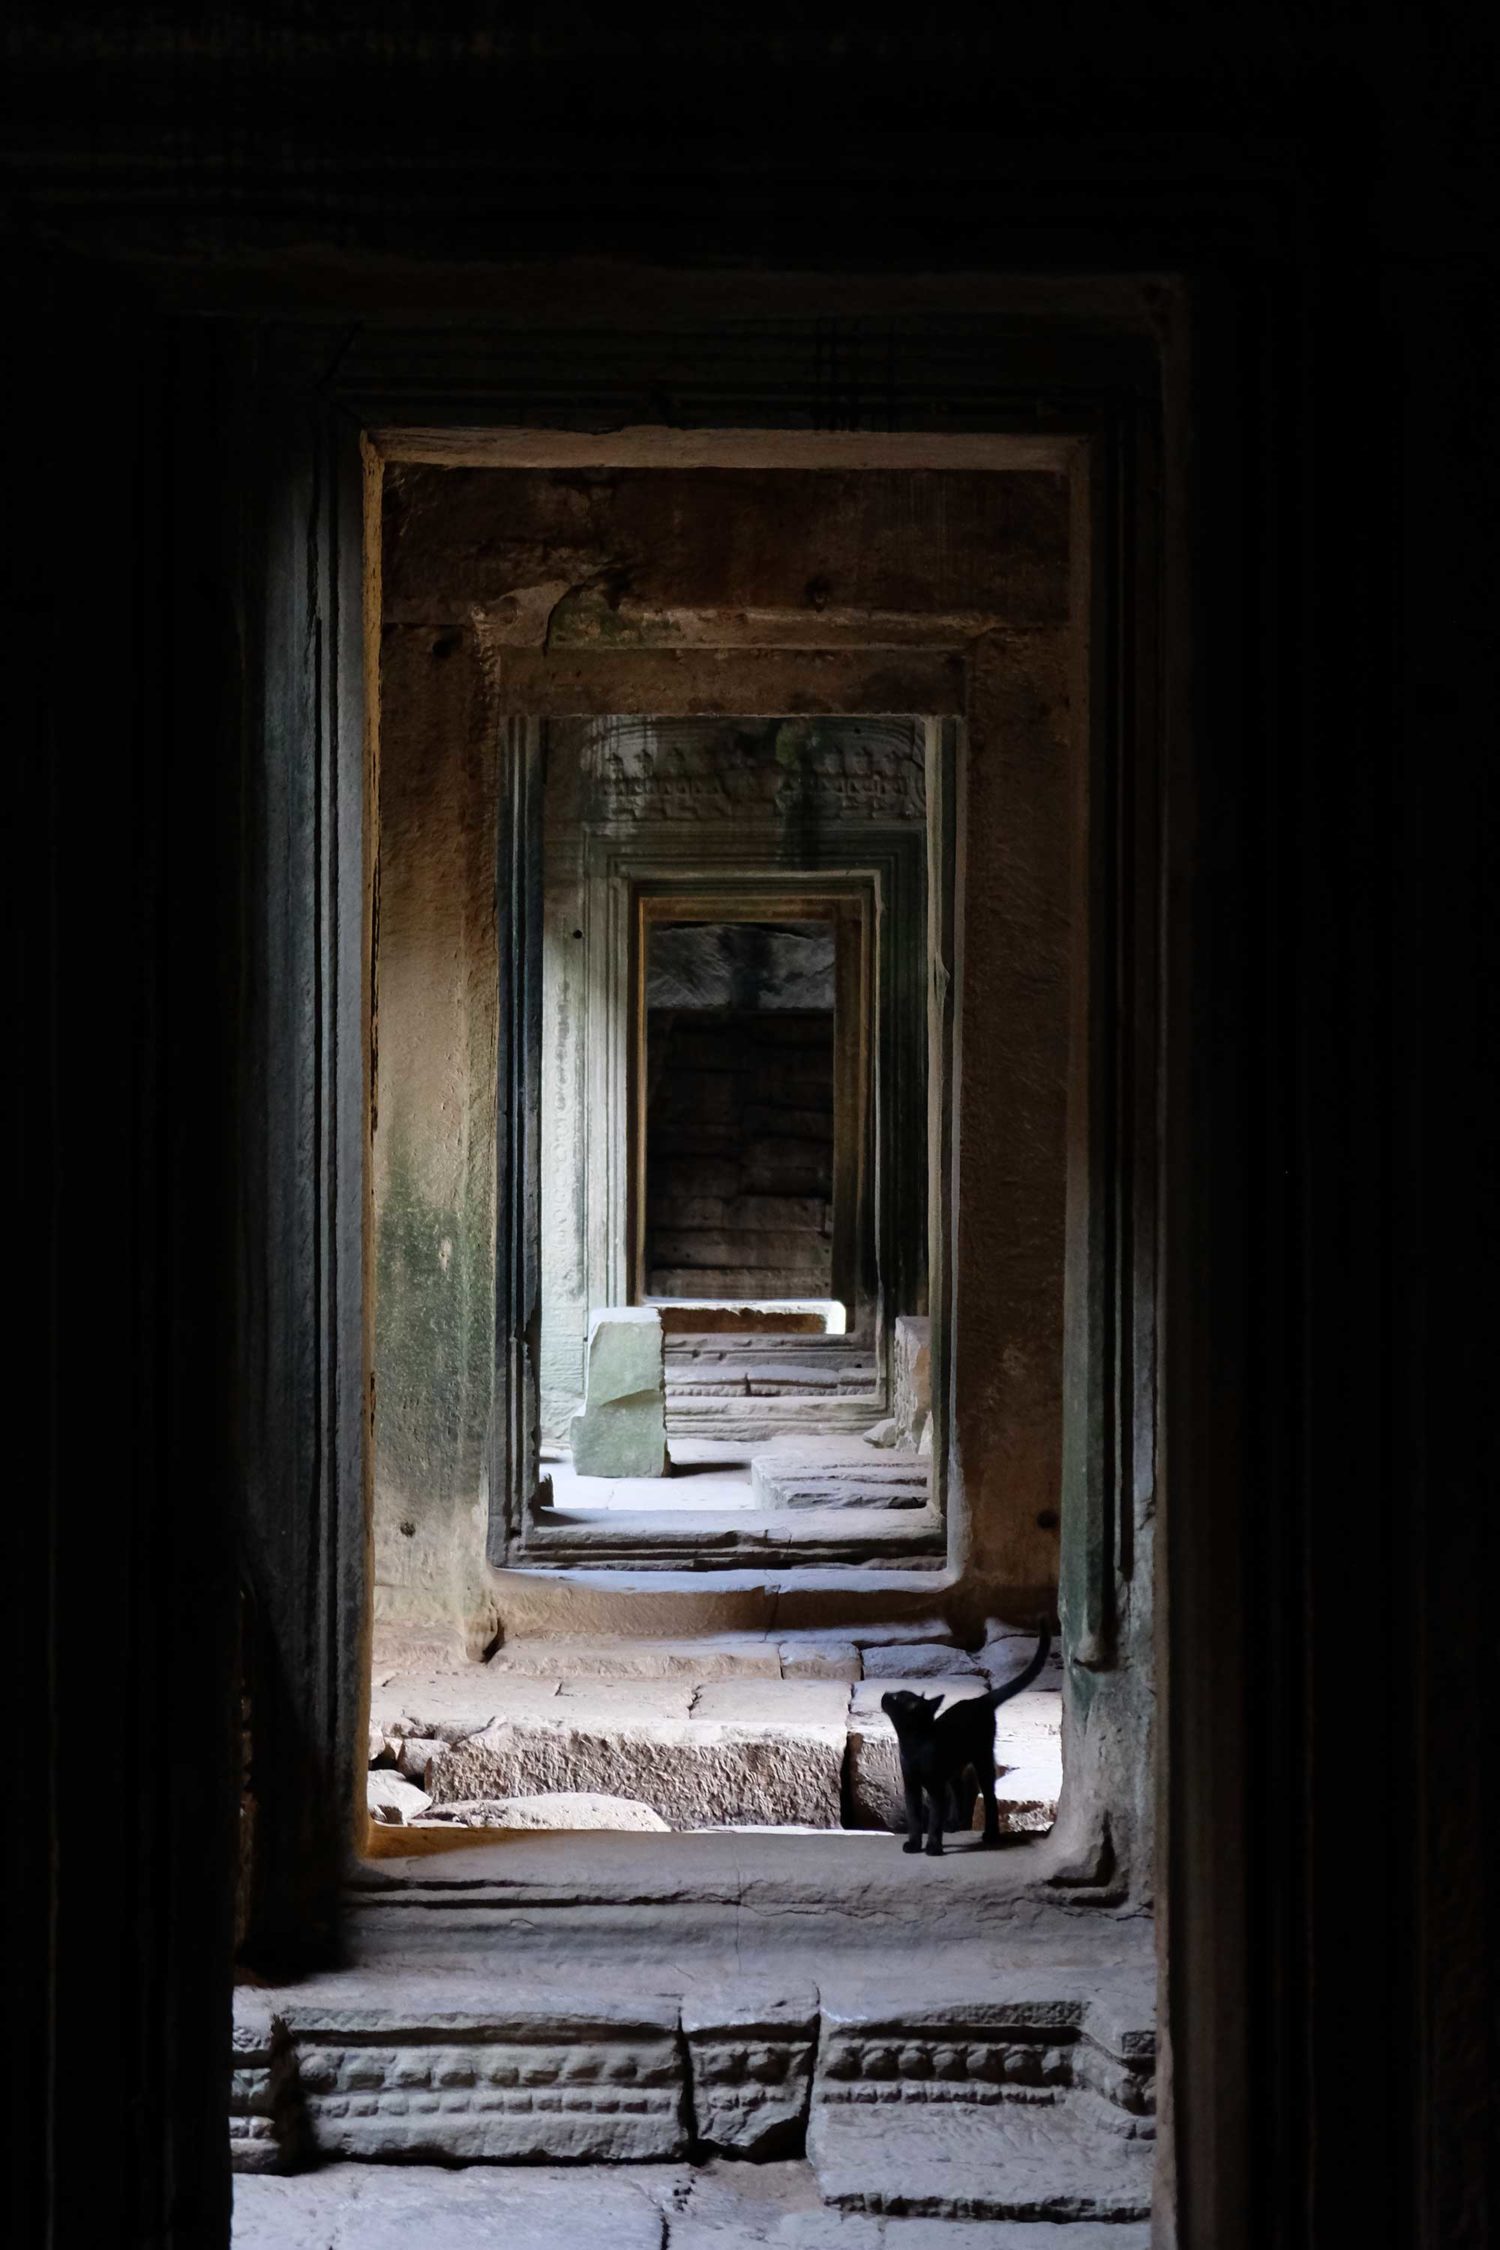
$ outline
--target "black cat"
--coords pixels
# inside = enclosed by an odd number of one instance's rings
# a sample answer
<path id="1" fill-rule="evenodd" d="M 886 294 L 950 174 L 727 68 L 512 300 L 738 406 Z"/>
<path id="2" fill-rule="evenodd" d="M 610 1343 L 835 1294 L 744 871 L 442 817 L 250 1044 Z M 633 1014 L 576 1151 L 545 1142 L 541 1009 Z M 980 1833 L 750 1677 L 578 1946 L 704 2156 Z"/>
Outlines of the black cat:
<path id="1" fill-rule="evenodd" d="M 996 1846 L 1000 1838 L 995 1793 L 994 1737 L 996 1708 L 1028 1687 L 1040 1674 L 1051 1648 L 1050 1630 L 1043 1625 L 1033 1658 L 1016 1678 L 982 1696 L 954 1701 L 940 1711 L 942 1697 L 897 1690 L 882 1696 L 882 1708 L 894 1726 L 898 1738 L 905 1795 L 907 1838 L 902 1850 L 913 1854 L 922 1848 L 923 1800 L 926 1796 L 927 1854 L 941 1857 L 943 1831 L 966 1831 L 971 1824 L 975 1795 L 982 1791 L 986 1810 L 981 1845 Z"/>

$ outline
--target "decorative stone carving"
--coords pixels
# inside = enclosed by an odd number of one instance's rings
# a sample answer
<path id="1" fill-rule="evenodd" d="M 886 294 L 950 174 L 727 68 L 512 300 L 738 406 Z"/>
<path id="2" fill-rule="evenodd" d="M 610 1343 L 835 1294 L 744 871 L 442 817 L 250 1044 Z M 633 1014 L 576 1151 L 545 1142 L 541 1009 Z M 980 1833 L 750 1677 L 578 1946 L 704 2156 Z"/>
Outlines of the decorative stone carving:
<path id="1" fill-rule="evenodd" d="M 362 2006 L 291 2002 L 287 2009 L 312 2146 L 320 2156 L 522 2162 L 666 2160 L 682 2154 L 687 2144 L 684 2078 L 676 1999 L 635 1996 L 576 2011 L 540 1995 L 533 1999 L 508 1997 L 493 2006 L 404 2011 L 372 2000 Z"/>
<path id="2" fill-rule="evenodd" d="M 808 2146 L 825 2198 L 844 2209 L 969 2219 L 1059 2221 L 1140 2219 L 1150 2210 L 1151 2160 L 1145 2132 L 1150 2116 L 1153 2037 L 1144 2025 L 1124 2028 L 1062 1983 L 1055 1971 L 1042 1977 L 1036 1996 L 935 2000 L 903 2006 L 824 2000 L 820 2058 L 810 2111 Z"/>
<path id="3" fill-rule="evenodd" d="M 260 1990 L 237 1986 L 233 1999 L 230 2111 L 231 2168 L 240 2173 L 275 2171 L 294 2161 L 301 2149 L 300 2114 L 295 2078 L 295 2063 L 285 2026 Z"/>
<path id="4" fill-rule="evenodd" d="M 605 1477 L 662 1476 L 668 1472 L 662 1333 L 659 1313 L 652 1307 L 619 1307 L 594 1312 L 589 1326 L 585 1404 L 570 1425 L 574 1465 L 579 1474 Z"/>
<path id="5" fill-rule="evenodd" d="M 818 1995 L 810 1988 L 787 1990 L 751 1985 L 734 1985 L 725 1990 L 689 1993 L 682 2005 L 682 2026 L 688 2048 L 693 2115 L 697 2140 L 713 2148 L 744 2157 L 764 2158 L 800 2151 L 805 2134 L 818 2025 Z"/>

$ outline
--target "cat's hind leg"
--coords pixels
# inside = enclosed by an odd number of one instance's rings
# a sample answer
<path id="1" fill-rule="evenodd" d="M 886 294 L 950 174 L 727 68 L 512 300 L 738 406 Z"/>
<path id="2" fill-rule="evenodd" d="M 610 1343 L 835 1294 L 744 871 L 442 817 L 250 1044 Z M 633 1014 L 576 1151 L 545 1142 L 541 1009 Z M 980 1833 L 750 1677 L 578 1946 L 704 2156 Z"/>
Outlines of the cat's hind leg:
<path id="1" fill-rule="evenodd" d="M 995 1791 L 995 1767 L 993 1754 L 989 1753 L 976 1763 L 978 1782 L 984 1803 L 984 1822 L 980 1847 L 994 1847 L 1001 1842 Z"/>
<path id="2" fill-rule="evenodd" d="M 978 1792 L 973 1770 L 967 1767 L 949 1786 L 947 1813 L 945 1828 L 948 1833 L 967 1833 L 971 1827 L 975 1800 Z"/>
<path id="3" fill-rule="evenodd" d="M 905 1853 L 914 1854 L 921 1850 L 924 1818 L 921 1783 L 912 1776 L 903 1776 L 907 1836 L 902 1848 Z"/>

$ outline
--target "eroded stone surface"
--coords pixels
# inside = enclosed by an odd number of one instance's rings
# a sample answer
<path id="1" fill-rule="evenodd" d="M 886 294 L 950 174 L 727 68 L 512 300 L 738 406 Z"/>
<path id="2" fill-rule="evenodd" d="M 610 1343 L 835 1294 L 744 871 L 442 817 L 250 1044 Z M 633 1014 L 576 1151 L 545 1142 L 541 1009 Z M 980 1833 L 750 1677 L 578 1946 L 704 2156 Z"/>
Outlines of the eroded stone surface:
<path id="1" fill-rule="evenodd" d="M 289 2179 L 258 2179 L 236 2182 L 233 2250 L 689 2250 L 934 2250 L 1148 2250 L 1149 2230 L 1144 2224 L 1085 2222 L 1037 2227 L 1023 2223 L 885 2217 L 826 2206 L 811 2167 L 803 2161 L 742 2162 L 719 2159 L 700 2165 L 643 2165 L 612 2173 L 552 2167 L 452 2170 L 426 2166 L 378 2167 L 338 2164 Z"/>
<path id="2" fill-rule="evenodd" d="M 291 1997 L 283 2009 L 295 2055 L 309 2144 L 321 2155 L 390 2161 L 423 2158 L 492 2162 L 587 2161 L 598 2164 L 671 2159 L 686 2150 L 684 2084 L 676 1999 L 635 1992 L 626 1998 L 570 2002 L 545 1993 L 508 1992 L 491 2001 L 357 2006 Z"/>
<path id="3" fill-rule="evenodd" d="M 807 1725 L 842 1726 L 848 1712 L 850 1688 L 843 1680 L 828 1678 L 711 1681 L 698 1687 L 691 1706 L 694 1720 L 713 1720 L 742 1725 L 791 1726 Z"/>
<path id="4" fill-rule="evenodd" d="M 660 2205 L 639 2186 L 634 2172 L 591 2172 L 583 2189 L 577 2170 L 478 2167 L 468 2170 L 338 2163 L 291 2179 L 258 2178 L 235 2183 L 233 2250 L 497 2250 L 656 2250 L 662 2250 Z M 675 2170 L 658 2182 L 658 2191 L 669 2201 L 675 2187 L 686 2193 L 686 2177 Z"/>
<path id="5" fill-rule="evenodd" d="M 675 1829 L 755 1823 L 838 1828 L 845 1733 L 843 1725 L 761 1728 L 690 1719 L 682 1722 L 598 1727 L 561 1721 L 519 1720 L 490 1730 L 444 1753 L 428 1768 L 433 1803 L 481 1797 L 512 1798 L 559 1790 L 596 1791 L 648 1803 Z"/>
<path id="6" fill-rule="evenodd" d="M 736 1677 L 779 1678 L 781 1668 L 776 1644 L 760 1639 L 713 1636 L 680 1639 L 624 1637 L 592 1639 L 537 1636 L 505 1643 L 485 1669 L 491 1679 L 521 1674 L 542 1682 L 569 1679 L 684 1679 L 696 1681 Z"/>
<path id="7" fill-rule="evenodd" d="M 687 2041 L 695 2131 L 703 2143 L 728 2153 L 757 2158 L 800 2150 L 805 2131 L 818 2026 L 818 1998 L 812 1988 L 738 1982 L 688 1994 L 682 2005 L 682 2027 Z"/>
<path id="8" fill-rule="evenodd" d="M 570 1425 L 574 1469 L 583 1476 L 654 1477 L 668 1473 L 661 1317 L 654 1308 L 637 1306 L 596 1311 L 589 1325 L 585 1403 Z"/>
<path id="9" fill-rule="evenodd" d="M 853 1642 L 831 1639 L 824 1642 L 805 1643 L 785 1642 L 779 1648 L 782 1676 L 787 1679 L 815 1678 L 845 1681 L 852 1684 L 860 1680 L 862 1672 L 859 1650 Z"/>
<path id="10" fill-rule="evenodd" d="M 1004 2099 L 988 2103 L 874 2099 L 815 2103 L 807 2146 L 825 2198 L 845 2209 L 973 2220 L 1140 2220 L 1149 2217 L 1152 2173 L 1151 2144 L 1122 2137 L 1096 2122 L 1080 2105 L 1064 2098 L 1034 2100 Z"/>
<path id="11" fill-rule="evenodd" d="M 666 1833 L 669 1825 L 649 1806 L 633 1800 L 591 1792 L 547 1792 L 529 1797 L 473 1799 L 431 1807 L 423 1819 L 427 1822 L 518 1830 L 604 1830 L 620 1832 Z"/>
<path id="12" fill-rule="evenodd" d="M 866 1679 L 903 1677 L 908 1678 L 978 1675 L 982 1669 L 975 1659 L 948 1641 L 927 1641 L 869 1646 L 863 1651 L 863 1672 Z"/>

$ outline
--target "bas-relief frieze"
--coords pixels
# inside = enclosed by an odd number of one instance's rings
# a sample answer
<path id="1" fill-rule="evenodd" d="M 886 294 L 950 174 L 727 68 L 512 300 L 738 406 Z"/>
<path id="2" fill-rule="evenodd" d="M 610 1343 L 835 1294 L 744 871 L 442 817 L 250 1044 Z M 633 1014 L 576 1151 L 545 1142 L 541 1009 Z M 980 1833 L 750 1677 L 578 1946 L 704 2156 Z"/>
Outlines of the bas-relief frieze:
<path id="1" fill-rule="evenodd" d="M 589 826 L 637 825 L 647 822 L 717 824 L 753 821 L 794 827 L 799 823 L 923 822 L 926 813 L 924 748 L 913 727 L 873 728 L 846 721 L 835 728 L 782 722 L 757 729 L 610 725 L 583 745 L 582 817 Z"/>

